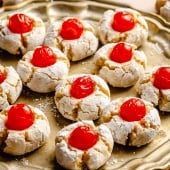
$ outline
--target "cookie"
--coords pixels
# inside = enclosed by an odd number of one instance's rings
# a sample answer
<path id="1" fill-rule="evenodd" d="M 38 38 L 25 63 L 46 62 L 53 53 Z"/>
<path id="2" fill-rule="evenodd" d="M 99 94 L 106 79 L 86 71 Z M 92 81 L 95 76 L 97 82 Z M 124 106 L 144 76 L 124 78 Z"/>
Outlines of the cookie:
<path id="1" fill-rule="evenodd" d="M 31 51 L 27 52 L 19 61 L 17 65 L 17 71 L 20 76 L 22 80 L 23 84 L 33 91 L 41 93 L 46 93 L 50 92 L 55 91 L 55 88 L 59 80 L 60 80 L 69 74 L 70 63 L 68 59 L 63 52 L 56 48 L 54 48 L 47 46 L 40 46 Z"/>
<path id="2" fill-rule="evenodd" d="M 10 15 L 5 19 L 0 20 L 0 48 L 12 54 L 16 55 L 21 54 L 25 54 L 27 51 L 32 50 L 37 46 L 42 45 L 42 43 L 43 43 L 46 31 L 45 30 L 45 25 L 42 20 L 38 17 L 37 17 L 22 13 L 16 13 Z"/>
<path id="3" fill-rule="evenodd" d="M 99 26 L 98 32 L 99 34 L 99 38 L 102 43 L 103 44 L 119 42 L 121 41 L 134 44 L 135 45 L 138 47 L 140 46 L 147 40 L 148 36 L 148 27 L 147 23 L 142 15 L 138 12 L 134 10 L 126 8 L 120 8 L 113 10 L 109 10 L 105 11 L 99 22 L 98 26 Z"/>
<path id="4" fill-rule="evenodd" d="M 69 76 L 58 83 L 55 90 L 55 98 L 54 96 L 55 103 L 59 112 L 66 118 L 74 121 L 85 120 L 94 120 L 99 118 L 101 109 L 107 104 L 110 102 L 110 92 L 109 88 L 107 84 L 103 79 L 98 76 L 89 74 L 75 74 Z"/>
<path id="5" fill-rule="evenodd" d="M 22 82 L 18 74 L 15 69 L 11 66 L 4 66 L 0 65 L 0 110 L 4 109 L 10 105 L 10 104 L 14 104 L 17 100 L 21 93 L 23 85 L 22 86 Z"/>
<path id="6" fill-rule="evenodd" d="M 124 87 L 122 88 L 129 87 L 135 85 L 141 75 L 143 74 L 147 64 L 147 58 L 144 52 L 133 48 L 135 47 L 131 44 L 123 42 L 118 42 L 120 43 L 109 43 L 105 45 L 98 49 L 94 56 L 93 62 L 96 67 L 96 74 L 97 74 L 101 77 L 109 84 L 114 87 Z"/>
<path id="7" fill-rule="evenodd" d="M 151 142 L 158 135 L 160 128 L 160 124 L 161 124 L 158 110 L 149 102 L 136 97 L 126 97 L 122 98 L 118 98 L 114 100 L 111 101 L 110 104 L 105 107 L 102 111 L 102 113 L 100 119 L 100 123 L 102 123 L 106 126 L 111 130 L 114 142 L 122 145 L 126 145 L 138 147 L 145 145 Z"/>
<path id="8" fill-rule="evenodd" d="M 3 152 L 9 154 L 17 156 L 26 154 L 27 153 L 31 152 L 40 147 L 47 142 L 47 140 L 50 134 L 50 128 L 48 120 L 44 113 L 42 111 L 35 107 L 21 103 L 13 105 L 12 105 L 8 107 L 0 112 L 0 146 Z"/>
<path id="9" fill-rule="evenodd" d="M 45 37 L 44 43 L 45 45 L 49 45 L 53 47 L 56 47 L 63 51 L 69 59 L 69 60 L 74 61 L 78 61 L 88 57 L 92 55 L 97 50 L 98 46 L 98 39 L 95 34 L 94 28 L 87 22 L 73 17 L 68 17 L 70 18 L 64 18 L 64 19 L 60 21 L 56 21 L 50 25 L 48 29 L 47 28 L 47 33 Z"/>
<path id="10" fill-rule="evenodd" d="M 136 91 L 137 93 L 141 98 L 150 102 L 160 109 L 161 111 L 170 112 L 170 97 L 169 99 L 170 91 L 170 66 L 168 65 L 163 65 L 159 66 L 156 66 L 151 69 L 147 70 L 143 76 L 142 75 L 139 81 L 136 85 Z"/>
<path id="11" fill-rule="evenodd" d="M 104 165 L 111 155 L 114 142 L 110 131 L 107 127 L 103 125 L 95 126 L 93 122 L 91 121 L 81 121 L 74 123 L 67 126 L 62 129 L 57 133 L 55 141 L 55 153 L 57 162 L 62 166 L 69 169 L 74 170 L 82 170 L 85 166 L 89 169 L 97 169 Z"/>

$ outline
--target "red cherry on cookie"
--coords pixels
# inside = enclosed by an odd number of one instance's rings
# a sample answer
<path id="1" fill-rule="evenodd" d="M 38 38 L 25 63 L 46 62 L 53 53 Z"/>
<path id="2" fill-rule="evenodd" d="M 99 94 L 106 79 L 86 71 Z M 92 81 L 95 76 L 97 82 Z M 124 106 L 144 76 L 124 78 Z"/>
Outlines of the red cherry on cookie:
<path id="1" fill-rule="evenodd" d="M 146 114 L 146 108 L 144 102 L 140 99 L 134 98 L 132 98 L 126 101 L 121 105 L 119 115 L 125 120 L 130 122 L 133 121 L 140 121 Z"/>
<path id="2" fill-rule="evenodd" d="M 78 78 L 72 83 L 70 91 L 71 96 L 79 99 L 82 98 L 86 97 L 94 92 L 95 86 L 95 82 L 90 78 L 92 77 L 87 76 L 83 76 Z"/>
<path id="3" fill-rule="evenodd" d="M 158 69 L 153 76 L 154 76 L 154 79 L 153 84 L 156 88 L 161 89 L 170 89 L 170 67 L 162 67 L 158 68 Z"/>
<path id="4" fill-rule="evenodd" d="M 0 83 L 2 83 L 6 78 L 6 74 L 5 73 L 0 71 Z"/>
<path id="5" fill-rule="evenodd" d="M 81 22 L 75 18 L 71 18 L 67 19 L 67 20 L 63 22 L 60 33 L 60 36 L 64 39 L 68 40 L 72 40 L 80 38 L 81 35 L 83 31 L 83 26 Z"/>
<path id="6" fill-rule="evenodd" d="M 32 31 L 34 23 L 33 19 L 32 19 L 28 16 L 24 14 L 15 14 L 9 18 L 8 28 L 14 33 L 18 33 L 21 34 Z"/>
<path id="7" fill-rule="evenodd" d="M 135 24 L 134 18 L 133 15 L 132 15 L 129 13 L 124 11 L 120 11 L 120 12 L 115 13 L 114 18 L 113 16 L 112 28 L 117 31 L 120 32 L 125 32 L 130 30 L 134 28 Z"/>
<path id="8" fill-rule="evenodd" d="M 91 131 L 90 127 L 86 126 L 80 126 L 78 127 L 72 131 L 72 132 L 69 137 L 68 144 L 71 146 L 81 150 L 86 150 L 92 147 L 97 143 L 98 139 L 98 134 L 92 130 Z"/>
<path id="9" fill-rule="evenodd" d="M 115 45 L 112 50 L 110 55 L 110 59 L 113 61 L 120 63 L 126 62 L 131 60 L 132 56 L 132 47 L 129 45 L 125 43 L 119 43 Z"/>
<path id="10" fill-rule="evenodd" d="M 13 105 L 10 109 L 7 114 L 7 119 L 6 124 L 5 124 L 8 129 L 13 130 L 23 130 L 30 127 L 34 122 L 34 114 L 30 108 L 30 107 L 25 104 L 17 104 Z"/>
<path id="11" fill-rule="evenodd" d="M 56 56 L 53 52 L 52 49 L 47 46 L 42 46 L 37 48 L 36 48 L 33 54 L 33 56 L 31 60 L 31 62 L 34 66 L 41 67 L 46 67 L 52 65 L 56 62 Z"/>

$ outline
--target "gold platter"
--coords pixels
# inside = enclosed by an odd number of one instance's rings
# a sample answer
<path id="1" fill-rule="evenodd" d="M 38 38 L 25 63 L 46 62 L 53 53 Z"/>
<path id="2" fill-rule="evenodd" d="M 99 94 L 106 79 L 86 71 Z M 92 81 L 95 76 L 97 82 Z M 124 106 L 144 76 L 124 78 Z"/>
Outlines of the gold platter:
<path id="1" fill-rule="evenodd" d="M 24 87 L 23 91 L 20 97 L 17 101 L 17 103 L 22 102 L 36 106 L 46 113 L 50 123 L 51 129 L 51 134 L 50 138 L 46 144 L 37 150 L 24 156 L 15 157 L 4 154 L 0 152 L 0 170 L 65 170 L 57 164 L 55 160 L 55 155 L 54 151 L 55 147 L 55 135 L 58 130 L 72 122 L 65 119 L 57 112 L 53 98 L 55 93 L 43 94 L 33 92 Z M 141 170 L 170 169 L 170 114 L 160 112 L 161 122 L 161 130 L 158 136 L 149 144 L 140 148 L 128 147 L 115 144 L 111 158 L 109 160 L 100 170 Z M 6 18 L 7 14 L 16 11 L 30 13 L 43 19 L 43 20 L 48 26 L 49 23 L 67 16 L 74 16 L 89 21 L 95 28 L 104 11 L 108 9 L 124 8 L 128 6 L 113 3 L 111 0 L 86 1 L 84 0 L 75 1 L 71 0 L 67 1 L 42 1 L 44 2 L 29 0 L 21 7 L 23 8 L 17 7 L 12 9 L 3 11 L 0 15 L 0 19 Z M 157 15 L 140 11 L 147 21 L 149 28 L 149 36 L 148 40 L 139 50 L 143 50 L 148 57 L 148 68 L 157 65 L 170 64 L 170 24 Z M 72 62 L 71 67 L 70 74 L 81 73 L 93 73 L 93 69 L 92 56 L 79 62 Z M 2 50 L 0 50 L 0 63 L 4 65 L 11 65 L 15 67 L 21 56 L 13 56 Z M 121 89 L 115 88 L 110 88 L 112 99 L 122 96 L 136 96 L 133 86 L 132 88 Z"/>

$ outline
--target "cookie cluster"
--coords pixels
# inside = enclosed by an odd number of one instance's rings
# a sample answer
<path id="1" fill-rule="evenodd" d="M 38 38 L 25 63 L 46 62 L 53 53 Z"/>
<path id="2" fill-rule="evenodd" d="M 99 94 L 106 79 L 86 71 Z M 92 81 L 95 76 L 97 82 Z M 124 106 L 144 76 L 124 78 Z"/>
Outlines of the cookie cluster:
<path id="1" fill-rule="evenodd" d="M 159 111 L 170 112 L 170 101 L 169 97 L 170 85 L 170 65 L 154 67 L 152 71 L 147 69 L 147 57 L 140 47 L 148 40 L 148 26 L 143 16 L 138 12 L 134 10 L 121 8 L 114 10 L 107 10 L 100 19 L 96 28 L 86 21 L 75 17 L 68 17 L 55 21 L 47 26 L 40 18 L 23 13 L 17 13 L 10 15 L 5 19 L 0 21 L 0 48 L 11 54 L 21 56 L 16 66 L 16 71 L 13 67 L 0 66 L 0 110 L 1 132 L 0 142 L 3 152 L 14 155 L 22 155 L 33 151 L 47 142 L 50 134 L 50 123 L 47 118 L 45 113 L 35 107 L 23 103 L 15 104 L 24 86 L 30 90 L 37 93 L 54 93 L 54 102 L 59 113 L 66 119 L 70 120 L 72 123 L 57 132 L 55 140 L 55 153 L 56 161 L 62 166 L 68 169 L 77 170 L 87 167 L 89 169 L 97 169 L 104 165 L 112 155 L 112 151 L 114 147 L 114 143 L 136 147 L 140 147 L 149 143 L 156 137 L 160 129 L 161 123 Z M 70 68 L 77 63 L 88 58 L 92 58 L 94 74 L 78 73 L 74 74 L 70 73 Z M 128 96 L 111 99 L 111 89 L 116 88 L 125 90 L 134 86 L 136 90 L 136 96 Z"/>

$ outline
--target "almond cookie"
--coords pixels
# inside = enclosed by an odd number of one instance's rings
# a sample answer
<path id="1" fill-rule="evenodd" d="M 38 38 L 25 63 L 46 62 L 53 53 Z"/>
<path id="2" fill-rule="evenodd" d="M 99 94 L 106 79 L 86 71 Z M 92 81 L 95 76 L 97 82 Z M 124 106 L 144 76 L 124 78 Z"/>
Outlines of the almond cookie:
<path id="1" fill-rule="evenodd" d="M 146 71 L 145 74 L 141 77 L 139 81 L 136 85 L 136 89 L 137 93 L 141 98 L 150 102 L 154 104 L 154 106 L 158 106 L 161 111 L 170 112 L 170 71 L 170 66 L 168 65 L 164 65 L 160 66 L 156 66 L 151 69 Z"/>
<path id="2" fill-rule="evenodd" d="M 46 46 L 40 46 L 31 51 L 27 52 L 18 63 L 17 67 L 17 71 L 19 74 L 22 80 L 24 85 L 31 89 L 33 91 L 41 93 L 46 93 L 50 92 L 55 91 L 56 84 L 63 78 L 68 75 L 69 70 L 70 66 L 70 63 L 67 57 L 59 49 Z"/>
<path id="3" fill-rule="evenodd" d="M 101 78 L 95 75 L 87 74 L 74 74 L 76 75 L 71 75 L 67 77 L 67 78 L 60 81 L 59 82 L 56 87 L 55 92 L 55 97 L 54 97 L 57 108 L 60 113 L 66 118 L 74 121 L 83 120 L 94 120 L 99 118 L 100 112 L 103 107 L 110 102 L 110 91 L 108 86 L 106 82 Z"/>
<path id="4" fill-rule="evenodd" d="M 5 108 L 11 104 L 15 103 L 19 96 L 20 96 L 22 89 L 22 82 L 18 74 L 15 69 L 11 66 L 4 66 L 0 65 L 0 110 L 4 109 Z"/>
<path id="5" fill-rule="evenodd" d="M 40 147 L 44 144 L 45 144 L 50 134 L 50 128 L 49 123 L 47 118 L 43 112 L 37 108 L 32 106 L 20 103 L 20 104 L 11 105 L 2 111 L 0 113 L 0 144 L 2 151 L 8 154 L 19 156 L 19 155 L 23 155 L 32 151 Z"/>
<path id="6" fill-rule="evenodd" d="M 121 41 L 134 44 L 138 47 L 140 46 L 147 40 L 148 36 L 148 27 L 147 23 L 143 17 L 140 13 L 134 10 L 126 8 L 125 9 L 121 8 L 114 10 L 109 10 L 105 11 L 102 17 L 99 22 L 99 38 L 100 40 L 103 44 L 115 42 L 119 42 Z"/>
<path id="7" fill-rule="evenodd" d="M 42 45 L 45 35 L 45 26 L 43 22 L 40 18 L 26 14 L 21 13 L 17 13 L 15 14 L 9 15 L 6 19 L 0 20 L 0 48 L 7 51 L 8 52 L 15 55 L 18 54 L 25 54 L 27 51 L 32 50 L 37 46 Z"/>
<path id="8" fill-rule="evenodd" d="M 119 144 L 133 146 L 139 147 L 146 144 L 150 143 L 156 136 L 159 132 L 160 126 L 160 119 L 158 110 L 149 102 L 148 102 L 136 97 L 127 97 L 125 98 L 119 98 L 111 101 L 109 105 L 106 106 L 103 110 L 101 115 L 100 122 L 107 126 L 110 130 L 111 130 L 114 142 Z"/>
<path id="9" fill-rule="evenodd" d="M 80 20 L 76 18 L 70 17 L 69 18 L 65 18 L 61 21 L 57 21 L 55 22 L 48 28 L 44 43 L 45 45 L 49 45 L 53 47 L 57 47 L 63 51 L 71 61 L 77 61 L 85 58 L 92 55 L 97 50 L 98 46 L 98 39 L 95 34 L 94 28 L 88 23 L 85 21 Z"/>
<path id="10" fill-rule="evenodd" d="M 107 127 L 103 125 L 95 126 L 93 122 L 91 121 L 81 121 L 74 123 L 65 127 L 62 129 L 57 133 L 55 142 L 56 146 L 55 153 L 57 162 L 62 166 L 71 170 L 81 170 L 85 167 L 92 170 L 100 168 L 109 159 L 111 155 L 113 146 L 114 144 L 112 136 L 110 131 Z"/>
<path id="11" fill-rule="evenodd" d="M 94 63 L 96 66 L 97 71 L 96 73 L 100 76 L 113 87 L 128 87 L 132 86 L 138 81 L 139 77 L 143 74 L 146 67 L 147 62 L 147 58 L 143 51 L 135 50 L 133 45 L 124 42 L 120 42 L 118 43 L 109 43 L 103 46 L 95 53 L 94 58 Z"/>

